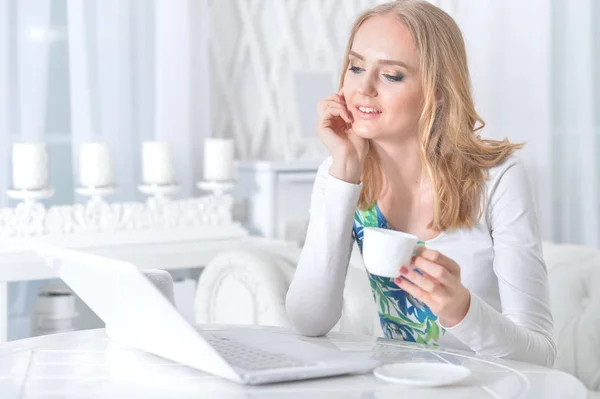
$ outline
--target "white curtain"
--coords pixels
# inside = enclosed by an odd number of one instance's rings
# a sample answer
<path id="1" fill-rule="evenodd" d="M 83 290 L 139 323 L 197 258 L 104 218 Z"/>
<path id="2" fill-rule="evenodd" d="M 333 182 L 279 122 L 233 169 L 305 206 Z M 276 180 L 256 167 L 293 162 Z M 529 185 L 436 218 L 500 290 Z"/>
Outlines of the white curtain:
<path id="1" fill-rule="evenodd" d="M 143 140 L 162 140 L 170 142 L 174 155 L 177 177 L 182 186 L 180 196 L 196 195 L 195 182 L 201 179 L 201 159 L 203 138 L 210 136 L 209 67 L 206 55 L 208 31 L 207 0 L 183 0 L 175 2 L 163 0 L 0 0 L 0 127 L 0 207 L 9 204 L 5 194 L 10 185 L 10 145 L 16 141 L 45 141 L 52 147 L 55 143 L 71 144 L 70 159 L 61 159 L 65 152 L 50 148 L 52 180 L 70 193 L 58 192 L 55 197 L 61 202 L 74 199 L 72 192 L 78 180 L 78 152 L 82 142 L 96 140 L 108 142 L 112 149 L 119 191 L 113 200 L 144 199 L 137 189 L 140 178 L 140 147 Z M 55 95 L 47 91 L 57 77 L 49 61 L 49 52 L 57 45 L 66 46 L 66 51 L 55 54 L 63 57 L 60 73 L 67 75 L 63 86 L 56 88 L 70 100 L 66 106 L 67 122 L 60 133 L 50 132 L 48 110 L 52 108 Z M 64 20 L 64 27 L 51 26 L 51 15 Z"/>
<path id="2" fill-rule="evenodd" d="M 439 0 L 431 2 L 440 6 L 455 18 L 465 36 L 476 103 L 479 112 L 487 123 L 484 135 L 499 139 L 507 137 L 512 141 L 528 143 L 520 154 L 528 169 L 538 206 L 538 214 L 544 238 L 552 241 L 577 243 L 600 247 L 599 207 L 600 191 L 599 169 L 600 81 L 598 73 L 600 54 L 600 4 L 594 0 L 509 0 L 505 1 L 489 0 Z"/>
<path id="3" fill-rule="evenodd" d="M 1 0 L 0 5 L 0 208 L 9 204 L 5 193 L 11 184 L 10 147 L 14 141 L 44 141 L 46 132 L 48 118 L 47 107 L 48 99 L 49 51 L 53 39 L 50 28 L 52 4 L 51 0 L 21 0 L 17 1 Z M 23 283 L 15 284 L 16 290 L 11 292 L 15 299 L 8 308 L 11 315 L 20 313 L 25 306 L 26 298 L 24 294 L 27 285 Z"/>
<path id="4" fill-rule="evenodd" d="M 6 2 L 0 2 L 0 60 L 4 60 L 4 62 L 0 61 L 0 88 L 4 88 L 0 92 L 0 207 L 6 206 L 6 197 L 2 194 L 8 189 L 9 175 L 9 141 L 10 123 L 9 118 L 10 112 L 9 107 L 11 102 L 9 98 L 11 91 L 9 88 L 10 76 L 11 72 L 7 61 L 11 53 L 10 44 L 10 23 L 9 4 Z"/>
<path id="5" fill-rule="evenodd" d="M 177 177 L 182 186 L 181 195 L 194 195 L 194 184 L 201 176 L 198 158 L 201 153 L 203 137 L 210 136 L 208 101 L 208 65 L 205 60 L 207 23 L 204 1 L 183 0 L 175 2 L 164 0 L 149 1 L 137 0 L 69 0 L 67 4 L 69 27 L 69 45 L 73 157 L 74 175 L 77 175 L 79 145 L 84 141 L 99 140 L 110 143 L 115 159 L 119 192 L 117 199 L 139 197 L 137 186 L 140 181 L 140 147 L 143 140 L 167 140 L 173 148 Z"/>
<path id="6" fill-rule="evenodd" d="M 47 34 L 50 25 L 51 9 L 51 0 L 25 0 L 15 1 L 1 0 L 0 5 L 0 200 L 0 205 L 8 203 L 4 194 L 10 185 L 10 146 L 13 140 L 43 141 L 45 132 L 48 77 L 48 64 L 49 38 Z"/>
<path id="7" fill-rule="evenodd" d="M 100 140 L 111 144 L 119 193 L 109 200 L 141 200 L 146 198 L 136 190 L 140 179 L 140 149 L 142 140 L 166 140 L 172 146 L 178 180 L 182 186 L 181 196 L 198 195 L 195 182 L 201 179 L 202 147 L 203 139 L 211 135 L 209 100 L 210 69 L 206 55 L 208 30 L 207 0 L 22 0 L 0 0 L 0 207 L 11 205 L 5 194 L 11 183 L 10 170 L 11 166 L 10 147 L 15 141 L 45 141 L 49 147 L 51 184 L 59 190 L 49 204 L 86 200 L 74 195 L 73 190 L 77 183 L 79 147 L 83 141 Z M 27 319 L 37 286 L 44 282 L 12 283 L 9 292 L 10 340 L 28 336 Z M 65 116 L 58 123 L 54 112 Z"/>

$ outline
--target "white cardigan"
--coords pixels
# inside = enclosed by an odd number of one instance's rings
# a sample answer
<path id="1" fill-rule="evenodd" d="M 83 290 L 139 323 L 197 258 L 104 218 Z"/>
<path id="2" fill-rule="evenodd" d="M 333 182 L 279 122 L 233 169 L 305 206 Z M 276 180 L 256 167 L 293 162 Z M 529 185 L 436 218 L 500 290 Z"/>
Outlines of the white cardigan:
<path id="1" fill-rule="evenodd" d="M 446 333 L 439 339 L 439 344 L 447 348 L 470 349 L 478 354 L 507 358 L 551 366 L 556 356 L 556 348 L 553 335 L 553 321 L 549 304 L 547 271 L 542 255 L 542 249 L 534 203 L 524 167 L 516 157 L 510 157 L 506 161 L 490 170 L 484 200 L 484 211 L 479 223 L 472 228 L 447 231 L 426 242 L 427 247 L 438 251 L 451 258 L 460 265 L 462 282 L 471 292 L 471 303 L 465 318 L 457 325 L 446 329 Z M 286 303 L 287 312 L 294 326 L 303 334 L 313 336 L 326 334 L 337 322 L 341 315 L 344 284 L 353 242 L 352 231 L 353 221 L 361 186 L 339 180 L 330 175 L 331 157 L 319 167 L 312 194 L 310 218 L 306 239 L 294 277 L 287 294 Z"/>

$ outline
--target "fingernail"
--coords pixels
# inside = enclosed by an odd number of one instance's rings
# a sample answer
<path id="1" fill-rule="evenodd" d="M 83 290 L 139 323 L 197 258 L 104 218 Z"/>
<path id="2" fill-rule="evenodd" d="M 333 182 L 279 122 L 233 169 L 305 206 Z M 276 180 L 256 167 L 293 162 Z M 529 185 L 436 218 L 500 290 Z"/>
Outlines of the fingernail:
<path id="1" fill-rule="evenodd" d="M 400 273 L 402 274 L 406 274 L 408 273 L 408 269 L 404 266 L 403 265 L 400 269 Z"/>

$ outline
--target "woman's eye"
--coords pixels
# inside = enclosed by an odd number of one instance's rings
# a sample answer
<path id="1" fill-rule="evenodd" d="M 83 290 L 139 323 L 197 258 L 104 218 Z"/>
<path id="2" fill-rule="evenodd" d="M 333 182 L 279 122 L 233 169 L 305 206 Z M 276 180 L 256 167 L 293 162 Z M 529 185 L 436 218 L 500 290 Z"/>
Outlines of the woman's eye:
<path id="1" fill-rule="evenodd" d="M 403 80 L 404 76 L 402 75 L 393 75 L 386 74 L 382 75 L 389 81 L 394 82 L 399 82 Z"/>
<path id="2" fill-rule="evenodd" d="M 364 71 L 363 69 L 355 66 L 350 66 L 349 70 L 356 74 L 360 73 L 360 72 Z"/>

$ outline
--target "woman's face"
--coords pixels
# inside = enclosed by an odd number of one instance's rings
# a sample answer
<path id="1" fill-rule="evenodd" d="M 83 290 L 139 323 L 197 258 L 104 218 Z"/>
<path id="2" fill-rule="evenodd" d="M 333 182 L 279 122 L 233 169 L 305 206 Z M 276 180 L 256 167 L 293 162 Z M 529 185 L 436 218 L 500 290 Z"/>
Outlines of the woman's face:
<path id="1" fill-rule="evenodd" d="M 362 24 L 355 36 L 349 56 L 349 64 L 344 79 L 343 92 L 349 110 L 355 119 L 351 129 L 358 135 L 365 138 L 387 141 L 401 139 L 417 134 L 418 121 L 423 105 L 423 94 L 419 76 L 419 64 L 417 49 L 409 29 L 393 15 L 371 17 Z"/>

